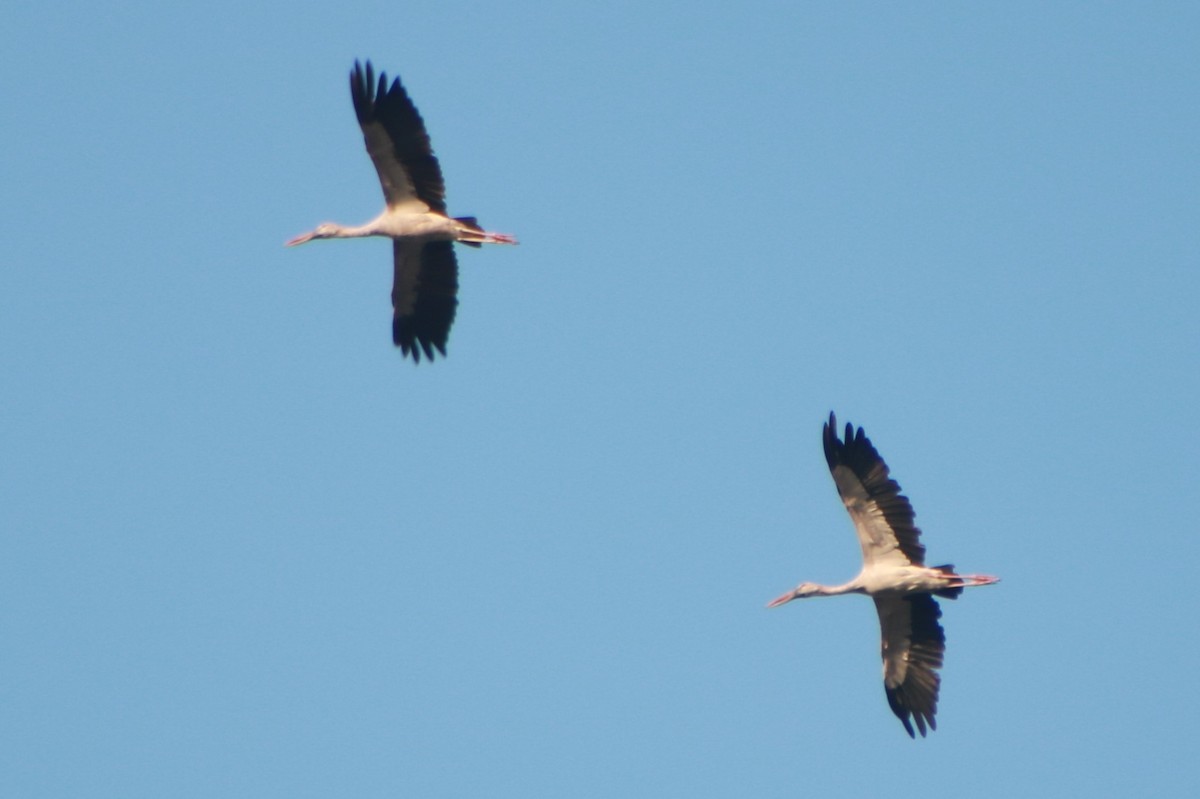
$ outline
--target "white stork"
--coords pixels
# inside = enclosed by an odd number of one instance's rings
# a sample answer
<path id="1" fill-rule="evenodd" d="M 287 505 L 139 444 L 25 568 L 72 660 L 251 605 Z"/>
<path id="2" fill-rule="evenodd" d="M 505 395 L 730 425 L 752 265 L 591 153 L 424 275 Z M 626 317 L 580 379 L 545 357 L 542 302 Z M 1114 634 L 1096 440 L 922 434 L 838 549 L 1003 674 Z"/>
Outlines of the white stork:
<path id="1" fill-rule="evenodd" d="M 372 66 L 368 60 L 364 69 L 356 60 L 349 82 L 355 112 L 383 189 L 386 207 L 376 219 L 356 228 L 328 222 L 287 242 L 286 246 L 299 245 L 315 239 L 384 236 L 393 239 L 394 279 L 392 292 L 394 344 L 418 363 L 423 354 L 432 361 L 435 350 L 445 356 L 446 341 L 457 307 L 457 265 L 452 243 L 456 241 L 478 248 L 482 243 L 517 244 L 513 236 L 483 230 L 473 217 L 450 218 L 445 211 L 443 178 L 422 119 L 397 77 L 388 87 L 386 73 L 381 73 L 376 87 Z"/>
<path id="2" fill-rule="evenodd" d="M 844 585 L 826 586 L 805 582 L 770 602 L 767 607 L 776 607 L 795 599 L 853 593 L 867 594 L 874 599 L 881 626 L 884 687 L 890 707 L 911 737 L 915 737 L 911 717 L 923 737 L 927 728 L 936 730 L 935 719 L 945 644 L 944 632 L 938 621 L 942 614 L 934 596 L 955 600 L 965 587 L 993 584 L 1000 579 L 989 575 L 955 575 L 953 565 L 925 567 L 925 552 L 910 504 L 895 481 L 889 478 L 889 469 L 860 428 L 856 431 L 847 423 L 843 441 L 838 439 L 836 418 L 832 412 L 822 434 L 825 456 L 839 494 L 856 528 L 864 561 L 861 573 Z"/>

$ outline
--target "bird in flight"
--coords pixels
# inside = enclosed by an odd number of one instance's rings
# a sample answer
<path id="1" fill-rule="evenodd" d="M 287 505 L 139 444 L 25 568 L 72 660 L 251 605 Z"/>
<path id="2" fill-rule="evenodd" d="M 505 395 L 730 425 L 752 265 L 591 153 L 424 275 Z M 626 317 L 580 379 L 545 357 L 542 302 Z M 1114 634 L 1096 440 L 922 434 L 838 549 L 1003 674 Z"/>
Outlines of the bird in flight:
<path id="1" fill-rule="evenodd" d="M 934 730 L 945 644 L 944 632 L 938 620 L 942 614 L 934 596 L 955 600 L 965 587 L 988 585 L 998 582 L 998 577 L 977 574 L 957 575 L 952 565 L 925 567 L 925 552 L 911 506 L 861 427 L 846 425 L 843 439 L 838 439 L 836 418 L 832 412 L 823 431 L 824 453 L 836 487 L 856 529 L 863 556 L 863 568 L 855 578 L 839 586 L 826 586 L 805 582 L 770 602 L 767 607 L 776 607 L 796 599 L 854 593 L 870 595 L 875 602 L 881 628 L 884 687 L 889 705 L 910 736 L 915 738 L 913 721 L 923 738 L 927 729 Z"/>
<path id="2" fill-rule="evenodd" d="M 423 355 L 432 361 L 436 351 L 445 357 L 447 338 L 457 310 L 458 270 L 453 245 L 455 241 L 477 248 L 485 243 L 516 244 L 514 236 L 482 230 L 474 217 L 449 217 L 446 212 L 443 177 L 422 119 L 397 77 L 389 86 L 385 73 L 380 73 L 377 85 L 370 61 L 364 66 L 356 61 L 349 80 L 354 109 L 384 193 L 386 207 L 378 217 L 356 228 L 327 222 L 285 243 L 292 247 L 317 239 L 381 236 L 393 239 L 394 279 L 392 291 L 394 344 L 417 363 Z"/>

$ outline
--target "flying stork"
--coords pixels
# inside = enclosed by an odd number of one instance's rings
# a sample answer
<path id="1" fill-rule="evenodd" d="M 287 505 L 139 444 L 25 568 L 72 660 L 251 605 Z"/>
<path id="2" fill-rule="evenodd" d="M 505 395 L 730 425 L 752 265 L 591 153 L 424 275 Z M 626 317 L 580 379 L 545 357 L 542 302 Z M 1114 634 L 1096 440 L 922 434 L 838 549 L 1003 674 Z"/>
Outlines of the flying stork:
<path id="1" fill-rule="evenodd" d="M 884 687 L 890 708 L 912 738 L 916 738 L 910 717 L 924 738 L 927 729 L 936 730 L 935 719 L 945 644 L 944 632 L 938 621 L 942 613 L 934 596 L 955 600 L 965 587 L 995 584 L 1000 578 L 986 575 L 957 575 L 952 565 L 925 567 L 925 552 L 910 503 L 894 480 L 890 479 L 888 467 L 863 432 L 847 423 L 843 440 L 838 440 L 836 417 L 832 412 L 823 430 L 824 453 L 836 487 L 856 529 L 863 556 L 863 568 L 855 578 L 839 586 L 826 586 L 805 582 L 766 605 L 773 608 L 795 599 L 853 593 L 867 594 L 874 599 L 881 626 Z"/>
<path id="2" fill-rule="evenodd" d="M 458 283 L 454 241 L 478 248 L 482 243 L 517 244 L 513 236 L 483 230 L 473 217 L 450 218 L 446 213 L 443 178 L 422 119 L 397 77 L 389 87 L 386 74 L 381 72 L 376 86 L 372 64 L 368 61 L 364 68 L 357 60 L 350 75 L 350 88 L 356 116 L 383 189 L 386 207 L 377 218 L 357 228 L 327 222 L 285 243 L 292 247 L 315 239 L 383 236 L 393 239 L 394 275 L 392 294 L 394 344 L 418 363 L 422 355 L 433 361 L 435 350 L 445 356 L 447 337 L 456 313 Z"/>

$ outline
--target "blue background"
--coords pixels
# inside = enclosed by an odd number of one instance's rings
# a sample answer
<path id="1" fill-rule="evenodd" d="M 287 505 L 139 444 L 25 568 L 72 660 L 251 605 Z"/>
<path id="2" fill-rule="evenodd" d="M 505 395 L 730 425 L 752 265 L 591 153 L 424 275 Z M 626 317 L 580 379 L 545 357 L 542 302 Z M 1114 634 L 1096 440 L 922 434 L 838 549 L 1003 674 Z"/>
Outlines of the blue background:
<path id="1" fill-rule="evenodd" d="M 6 10 L 0 52 L 0 404 L 0 794 L 16 797 L 706 797 L 966 793 L 975 797 L 1183 796 L 1199 790 L 1196 602 L 1200 258 L 1200 10 L 1188 3 L 282 3 L 23 3 Z M 911 742 L 883 700 L 874 608 L 861 596 L 762 608 L 802 578 L 837 584 L 857 573 L 859 550 L 820 453 L 820 427 L 830 410 L 866 428 L 914 504 L 932 561 L 1004 578 L 944 606 L 948 645 L 937 733 Z M 390 246 L 377 240 L 280 245 L 326 218 L 357 225 L 380 211 L 381 195 L 351 110 L 346 77 L 356 57 L 402 77 L 424 116 L 447 178 L 449 209 L 521 238 L 522 247 L 460 251 L 462 299 L 446 360 L 413 367 L 390 345 Z"/>

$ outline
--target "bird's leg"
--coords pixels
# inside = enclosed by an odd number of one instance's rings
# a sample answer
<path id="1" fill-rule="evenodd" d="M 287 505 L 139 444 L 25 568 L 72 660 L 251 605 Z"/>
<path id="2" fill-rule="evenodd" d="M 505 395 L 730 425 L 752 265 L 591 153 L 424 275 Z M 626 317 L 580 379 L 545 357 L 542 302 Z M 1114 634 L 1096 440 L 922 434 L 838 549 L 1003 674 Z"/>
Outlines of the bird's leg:
<path id="1" fill-rule="evenodd" d="M 452 220 L 455 224 L 455 238 L 460 242 L 474 246 L 478 246 L 484 243 L 507 244 L 517 244 L 517 239 L 513 235 L 484 230 L 477 225 L 474 217 L 463 217 Z"/>
<path id="2" fill-rule="evenodd" d="M 974 574 L 962 575 L 957 574 L 952 577 L 961 582 L 962 587 L 989 585 L 999 582 L 999 578 L 994 576 Z"/>
<path id="3" fill-rule="evenodd" d="M 485 243 L 506 244 L 512 244 L 514 245 L 518 243 L 514 236 L 507 234 L 489 231 L 472 231 L 459 231 L 459 241 L 475 244 Z"/>

